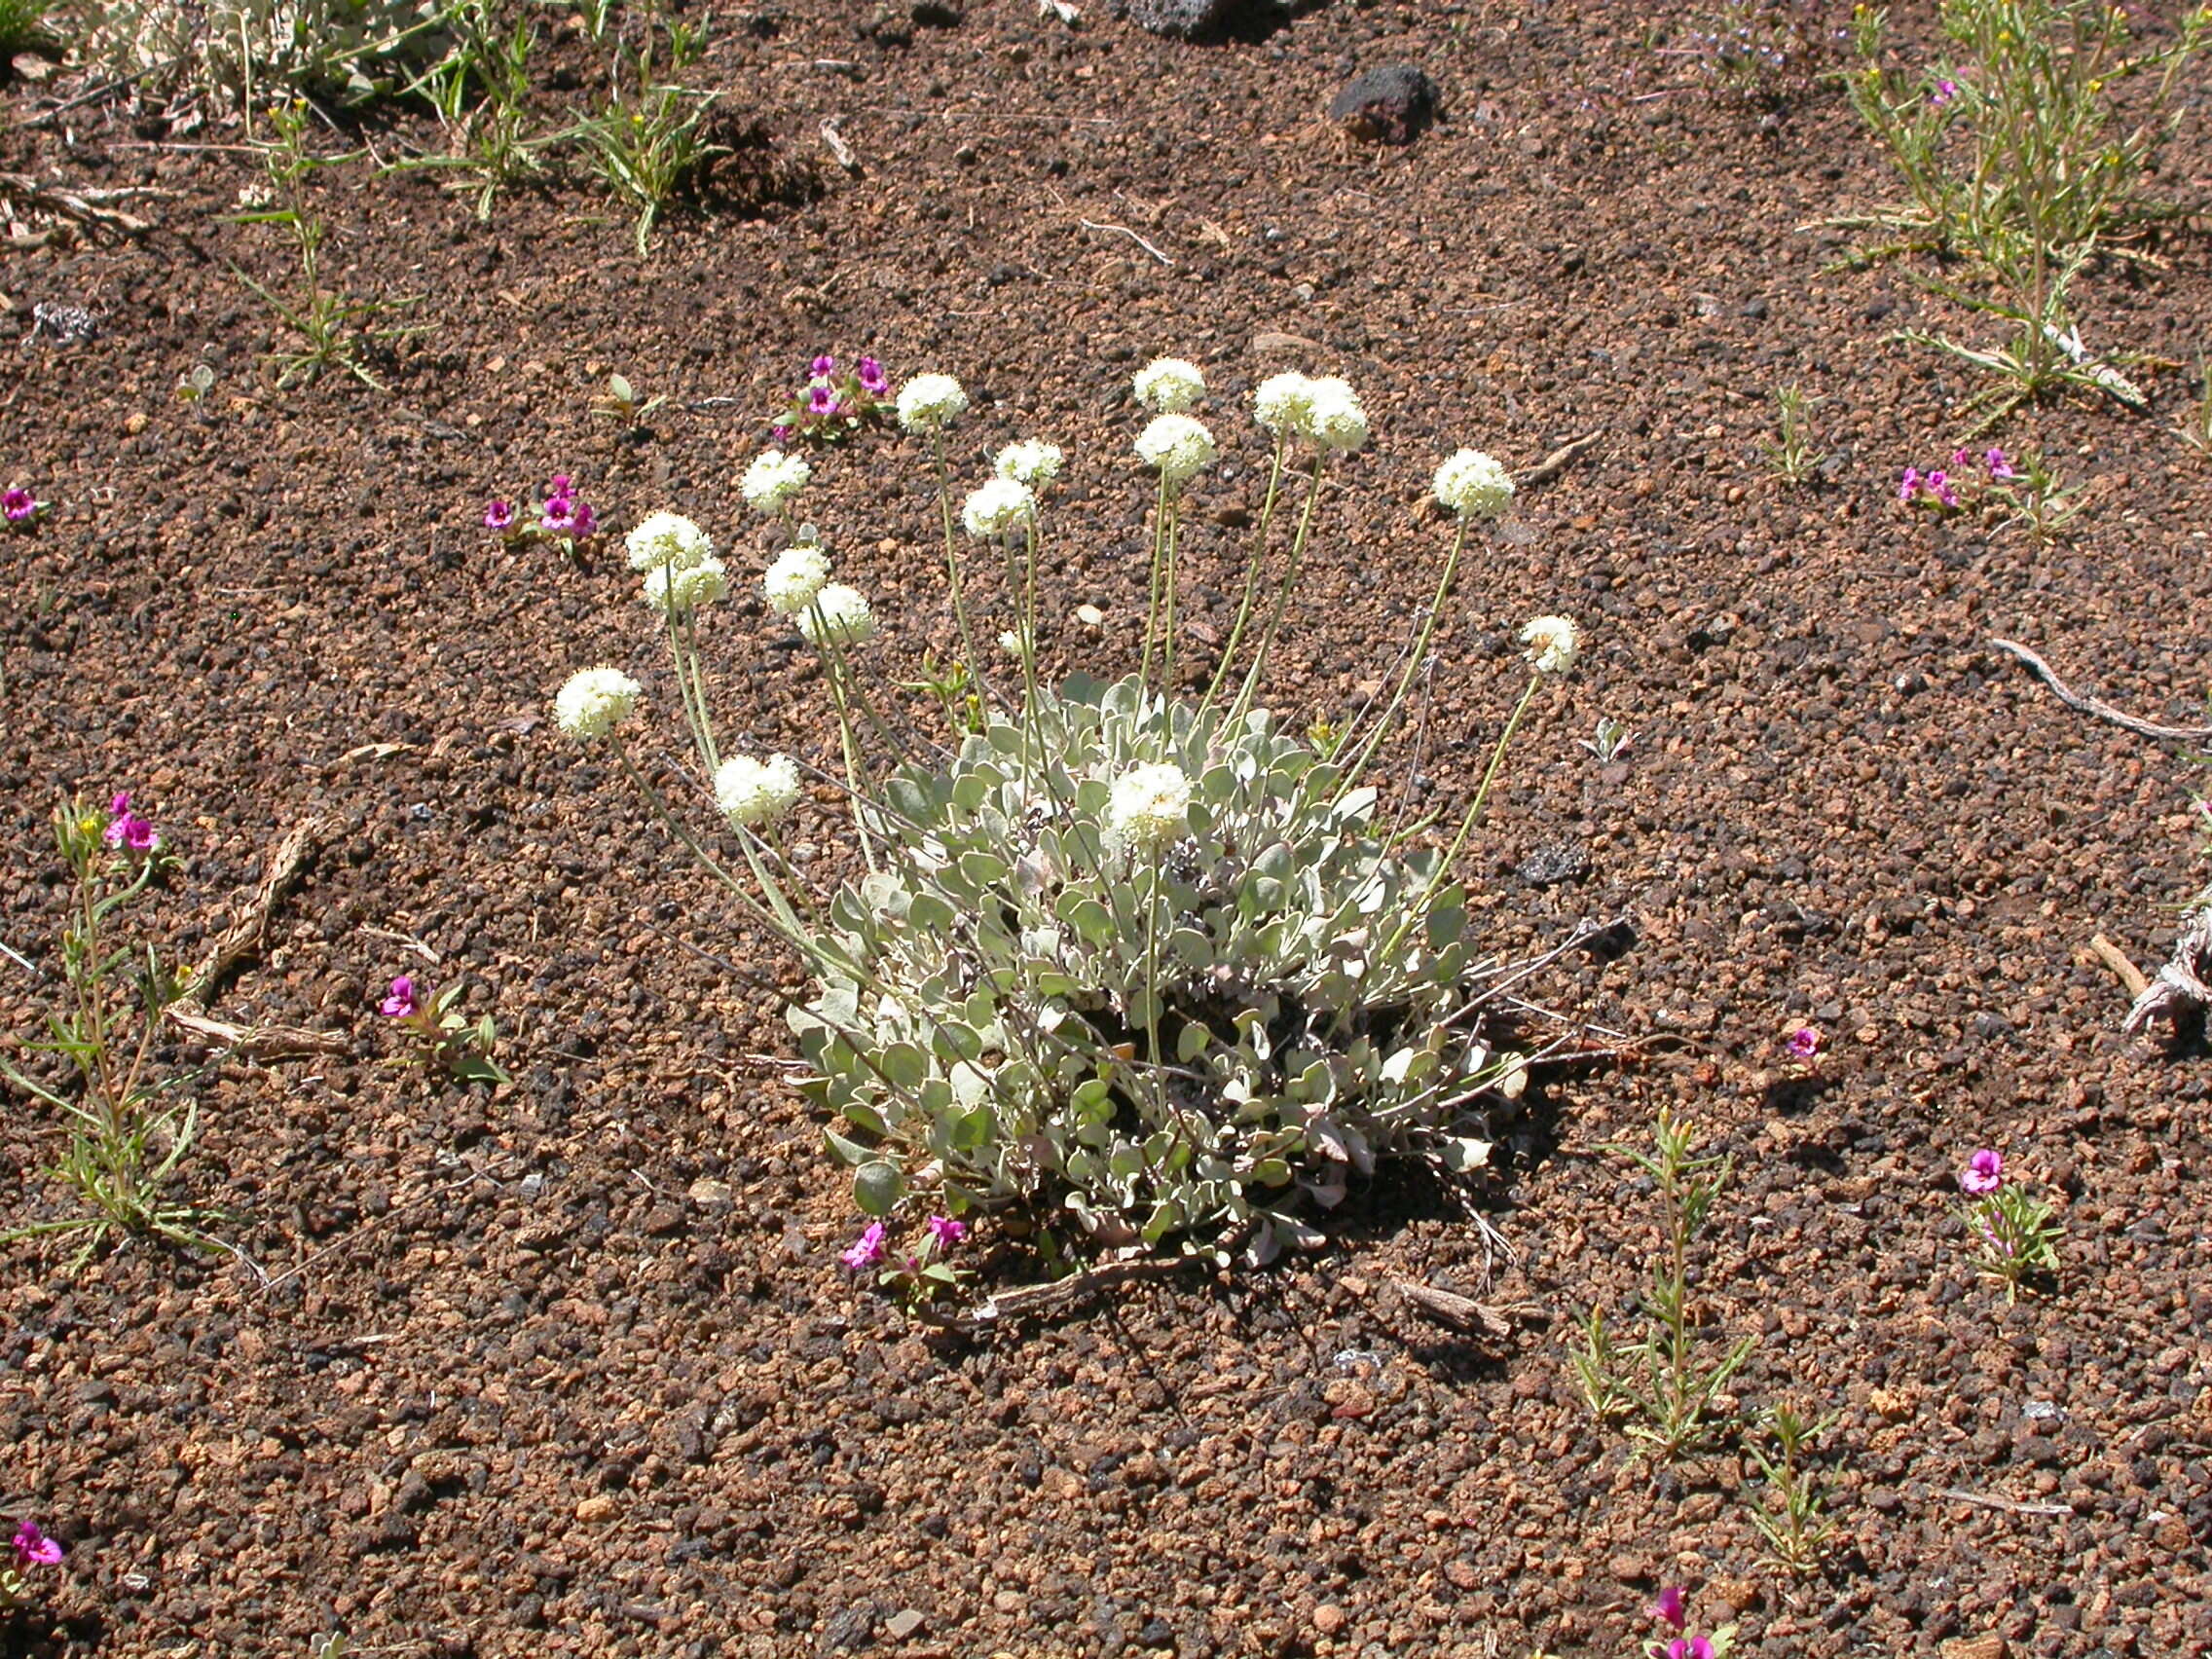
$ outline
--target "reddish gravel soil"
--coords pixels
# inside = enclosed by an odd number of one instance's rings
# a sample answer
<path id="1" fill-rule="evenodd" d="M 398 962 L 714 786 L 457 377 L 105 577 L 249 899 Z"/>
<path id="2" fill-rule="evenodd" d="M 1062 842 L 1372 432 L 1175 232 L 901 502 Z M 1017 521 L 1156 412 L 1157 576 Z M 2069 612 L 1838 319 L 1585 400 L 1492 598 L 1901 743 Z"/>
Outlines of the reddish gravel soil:
<path id="1" fill-rule="evenodd" d="M 1088 4 L 1077 28 L 1017 0 L 871 32 L 858 6 L 784 0 L 726 19 L 702 73 L 757 140 L 705 210 L 673 215 L 641 263 L 622 216 L 573 179 L 502 203 L 488 229 L 431 180 L 353 163 L 317 175 L 338 284 L 414 305 L 383 395 L 341 378 L 279 392 L 260 362 L 280 337 L 231 270 L 282 276 L 276 234 L 226 220 L 254 159 L 94 104 L 0 141 L 7 171 L 139 195 L 147 235 L 70 234 L 0 254 L 0 470 L 53 506 L 0 547 L 6 576 L 0 1028 L 36 1031 L 62 907 L 44 830 L 55 795 L 129 788 L 182 858 L 142 916 L 166 953 L 204 952 L 294 824 L 326 821 L 305 871 L 213 1014 L 342 1033 L 343 1056 L 212 1068 L 182 1184 L 256 1267 L 131 1247 L 68 1277 L 65 1248 L 14 1245 L 0 1336 L 0 1513 L 36 1517 L 70 1550 L 11 1653 L 301 1655 L 322 1631 L 390 1654 L 1479 1655 L 1636 1651 L 1663 1583 L 1759 1655 L 2212 1653 L 2206 1056 L 2121 1039 L 2124 992 L 2084 945 L 2100 930 L 2146 967 L 2162 960 L 2198 867 L 2184 756 L 2065 710 L 1987 639 L 2006 635 L 2148 719 L 2200 718 L 2212 467 L 2170 436 L 2190 377 L 2143 368 L 2157 412 L 2052 405 L 2005 429 L 2090 492 L 2059 541 L 1899 507 L 1897 474 L 1950 453 L 1973 379 L 1895 331 L 1975 326 L 1891 265 L 1830 271 L 1848 238 L 1817 226 L 1892 189 L 1832 87 L 1770 121 L 1706 94 L 1668 45 L 1698 18 L 1605 3 L 1330 5 L 1211 46 L 1153 38 Z M 1583 619 L 1584 662 L 1537 703 L 1474 853 L 1497 949 L 1530 954 L 1592 918 L 1622 926 L 1533 982 L 1535 1001 L 1635 1038 L 1636 1061 L 1548 1073 L 1493 1181 L 1462 1195 L 1384 1182 L 1316 1253 L 1266 1271 L 1131 1284 L 1073 1312 L 973 1339 L 929 1333 L 837 1269 L 855 1222 L 768 989 L 803 977 L 545 717 L 568 671 L 609 660 L 675 701 L 618 542 L 508 550 L 477 527 L 483 504 L 569 472 L 616 531 L 663 505 L 700 518 L 750 571 L 767 553 L 735 490 L 772 406 L 821 349 L 962 375 L 975 398 L 956 464 L 1034 431 L 1071 452 L 1045 645 L 1055 668 L 1134 665 L 1147 544 L 1128 375 L 1168 350 L 1204 365 L 1228 459 L 1197 488 L 1189 654 L 1225 631 L 1258 487 L 1249 388 L 1285 366 L 1350 378 L 1378 433 L 1327 493 L 1274 702 L 1300 723 L 1352 707 L 1402 646 L 1445 543 L 1422 493 L 1438 457 L 1471 442 L 1524 471 L 1570 437 L 1600 435 L 1480 550 L 1440 633 L 1432 695 L 1395 782 L 1442 811 L 1465 799 L 1523 674 L 1514 630 L 1538 610 Z M 1820 1469 L 1839 1530 L 1818 1575 L 1779 1573 L 1751 1522 L 1766 1493 L 1736 1443 L 1654 1475 L 1583 1404 L 1566 1351 L 1588 1307 L 1627 1312 L 1657 1236 L 1650 1191 L 1617 1153 L 1668 1102 L 1737 1161 L 1698 1265 L 1701 1340 L 1760 1339 L 1735 1393 L 1837 1414 Z M 819 458 L 809 512 L 887 621 L 894 675 L 950 642 L 923 452 L 886 433 Z M 710 639 L 722 720 L 760 746 L 832 754 L 823 684 L 747 584 Z M 2064 1272 L 2014 1307 L 1972 1271 L 1953 1176 L 1986 1144 L 2059 1203 Z M 2162 275 L 2088 278 L 2092 339 L 2190 364 L 2212 336 L 2212 257 L 2194 233 L 2168 236 Z M 374 1001 L 404 971 L 497 1014 L 512 1086 L 462 1090 L 398 1068 Z M 1444 120 L 1402 148 L 1350 139 L 1324 113 L 1353 72 L 1400 60 L 1429 71 Z M 18 1102 L 0 1126 L 0 1220 L 62 1215 L 55 1124 Z M 1756 448 L 1794 381 L 1829 460 L 1811 488 L 1770 481 Z M 1398 1281 L 1450 1285 L 1509 1310 L 1510 1335 L 1455 1333 L 1420 1314 Z M 2212 178 L 2202 80 L 2161 182 L 2201 198 Z M 671 399 L 631 436 L 588 409 L 609 370 Z M 90 340 L 29 339 L 38 302 L 90 307 Z M 1516 871 L 1552 845 L 1587 859 L 1580 877 L 1537 887 Z M 1603 714 L 1638 734 L 1609 766 L 1576 746 Z M 842 867 L 838 817 L 819 806 L 804 830 L 825 871 Z M 983 1230 L 987 1284 L 1037 1272 Z M 1779 1049 L 1800 1021 L 1828 1040 L 1809 1069 Z M 401 121 L 364 133 L 383 156 L 431 135 Z M 18 118 L 67 96 L 68 80 L 10 92 Z"/>

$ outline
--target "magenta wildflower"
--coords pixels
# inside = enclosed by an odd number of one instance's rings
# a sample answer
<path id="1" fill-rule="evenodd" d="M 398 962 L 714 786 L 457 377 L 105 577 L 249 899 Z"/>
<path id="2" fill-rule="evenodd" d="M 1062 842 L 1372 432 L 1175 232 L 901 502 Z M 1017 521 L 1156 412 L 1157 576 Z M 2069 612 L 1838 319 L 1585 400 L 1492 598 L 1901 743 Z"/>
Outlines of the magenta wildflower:
<path id="1" fill-rule="evenodd" d="M 1906 502 L 1910 502 L 1922 485 L 1923 475 L 1917 468 L 1908 466 L 1901 475 L 1899 490 L 1899 500 Z"/>
<path id="2" fill-rule="evenodd" d="M 10 524 L 21 524 L 34 518 L 42 504 L 36 500 L 29 490 L 21 488 L 10 488 L 0 494 L 0 512 Z"/>
<path id="3" fill-rule="evenodd" d="M 872 357 L 863 357 L 858 366 L 858 379 L 864 389 L 873 396 L 881 396 L 889 390 L 889 380 L 880 363 Z"/>
<path id="4" fill-rule="evenodd" d="M 865 1269 L 881 1260 L 885 1254 L 885 1226 L 880 1222 L 871 1222 L 862 1233 L 853 1245 L 840 1254 L 846 1267 L 857 1272 Z"/>
<path id="5" fill-rule="evenodd" d="M 1990 448 L 1984 458 L 1992 481 L 2015 480 L 2023 476 L 2012 464 L 2002 448 Z"/>
<path id="6" fill-rule="evenodd" d="M 810 388 L 807 404 L 807 413 L 816 416 L 830 415 L 837 412 L 838 400 L 834 389 L 827 385 L 816 385 Z"/>
<path id="7" fill-rule="evenodd" d="M 947 1248 L 958 1243 L 967 1235 L 969 1229 L 967 1224 L 943 1215 L 938 1215 L 930 1218 L 926 1226 L 940 1248 Z"/>
<path id="8" fill-rule="evenodd" d="M 1949 481 L 1949 476 L 1946 471 L 1938 469 L 1928 472 L 1923 481 L 1924 488 L 1943 505 L 1954 508 L 1959 505 L 1959 498 L 1956 489 Z"/>
<path id="9" fill-rule="evenodd" d="M 770 427 L 770 437 L 773 442 L 780 445 L 789 442 L 793 435 L 792 425 L 780 424 Z"/>
<path id="10" fill-rule="evenodd" d="M 820 354 L 813 358 L 809 367 L 810 376 L 816 378 L 825 378 L 833 374 L 836 366 L 834 357 L 829 354 Z"/>
<path id="11" fill-rule="evenodd" d="M 1930 103 L 1936 107 L 1942 107 L 1953 101 L 1961 90 L 1959 84 L 1953 80 L 1945 79 L 1939 81 L 1930 95 Z"/>
<path id="12" fill-rule="evenodd" d="M 574 500 L 571 518 L 571 534 L 579 537 L 589 537 L 597 533 L 598 525 L 595 509 L 587 502 Z"/>
<path id="13" fill-rule="evenodd" d="M 144 854 L 159 850 L 161 838 L 149 820 L 131 811 L 128 792 L 119 792 L 110 801 L 110 821 L 103 832 L 103 843 L 111 848 Z"/>
<path id="14" fill-rule="evenodd" d="M 541 514 L 540 529 L 549 534 L 584 537 L 592 535 L 597 530 L 596 511 L 574 494 L 569 475 L 556 475 L 552 480 Z"/>
<path id="15" fill-rule="evenodd" d="M 1809 1026 L 1801 1026 L 1791 1031 L 1787 1038 L 1786 1045 L 1790 1054 L 1798 1060 L 1810 1060 L 1818 1054 L 1822 1039 L 1818 1030 Z"/>
<path id="16" fill-rule="evenodd" d="M 20 1522 L 12 1539 L 12 1547 L 19 1567 L 56 1565 L 63 1558 L 64 1550 L 60 1543 L 48 1535 L 33 1522 L 27 1519 Z"/>
<path id="17" fill-rule="evenodd" d="M 392 978 L 389 994 L 379 1005 L 379 1013 L 386 1016 L 396 1018 L 411 1017 L 419 1012 L 420 1006 L 414 982 L 410 977 L 402 975 Z"/>
<path id="18" fill-rule="evenodd" d="M 1681 1586 L 1668 1586 L 1663 1588 L 1654 1604 L 1647 1610 L 1650 1615 L 1679 1632 L 1686 1628 L 1686 1593 Z"/>
<path id="19" fill-rule="evenodd" d="M 1991 1149 L 1980 1149 L 1972 1154 L 1966 1169 L 1958 1177 L 1960 1188 L 1971 1197 L 1980 1198 L 1994 1194 L 2003 1183 L 2003 1159 L 1999 1153 Z"/>
<path id="20" fill-rule="evenodd" d="M 1667 1659 L 1714 1659 L 1714 1649 L 1710 1640 L 1703 1636 L 1677 1638 L 1667 1645 Z"/>
<path id="21" fill-rule="evenodd" d="M 129 812 L 131 797 L 129 792 L 119 792 L 110 798 L 109 809 L 111 818 L 121 818 Z"/>
<path id="22" fill-rule="evenodd" d="M 517 512 L 513 502 L 503 499 L 494 499 L 487 503 L 481 521 L 487 529 L 503 533 L 510 530 L 516 522 Z"/>

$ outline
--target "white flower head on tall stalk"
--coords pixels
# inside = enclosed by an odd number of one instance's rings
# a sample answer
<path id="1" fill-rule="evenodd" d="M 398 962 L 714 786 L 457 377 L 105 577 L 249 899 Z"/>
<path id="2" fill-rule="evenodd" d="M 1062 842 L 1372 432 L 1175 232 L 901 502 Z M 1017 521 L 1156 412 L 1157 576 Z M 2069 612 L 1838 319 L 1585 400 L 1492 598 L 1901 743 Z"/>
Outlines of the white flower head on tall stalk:
<path id="1" fill-rule="evenodd" d="M 897 410 L 901 427 L 911 432 L 940 432 L 958 419 L 969 407 L 968 396 L 958 381 L 949 375 L 930 373 L 917 376 L 906 382 L 898 394 Z"/>
<path id="2" fill-rule="evenodd" d="M 804 459 L 769 449 L 756 457 L 748 466 L 741 482 L 741 491 L 747 502 L 761 513 L 771 515 L 781 512 L 811 481 L 811 468 Z"/>
<path id="3" fill-rule="evenodd" d="M 554 703 L 555 719 L 561 730 L 575 740 L 587 742 L 602 738 L 630 716 L 643 689 L 639 683 L 612 667 L 601 666 L 576 672 L 561 686 Z"/>
<path id="4" fill-rule="evenodd" d="M 997 475 L 969 494 L 962 507 L 962 524 L 970 535 L 984 540 L 996 540 L 1014 534 L 1035 517 L 1035 497 L 1029 486 L 1011 477 Z"/>
<path id="5" fill-rule="evenodd" d="M 879 625 L 866 597 L 855 588 L 842 583 L 829 583 L 820 588 L 807 610 L 796 613 L 794 620 L 803 636 L 812 644 L 823 645 L 826 638 L 844 645 L 856 645 L 875 637 Z"/>
<path id="6" fill-rule="evenodd" d="M 804 543 L 791 546 L 779 553 L 766 571 L 762 582 L 770 608 L 781 615 L 797 615 L 806 611 L 828 581 L 830 563 L 818 544 Z"/>
<path id="7" fill-rule="evenodd" d="M 1123 773 L 1112 785 L 1106 815 L 1108 831 L 1115 840 L 1148 856 L 1182 836 L 1187 830 L 1191 790 L 1190 781 L 1180 768 L 1168 763 L 1138 763 Z"/>
<path id="8" fill-rule="evenodd" d="M 713 781 L 717 804 L 733 825 L 750 828 L 768 824 L 788 814 L 799 799 L 801 781 L 794 761 L 779 754 L 764 762 L 746 756 L 731 757 L 716 770 Z"/>
<path id="9" fill-rule="evenodd" d="M 1166 357 L 1153 360 L 1133 377 L 1133 390 L 1138 401 L 1156 414 L 1179 414 L 1187 412 L 1203 399 L 1206 389 L 1202 374 L 1197 366 L 1184 359 Z"/>
<path id="10" fill-rule="evenodd" d="M 1462 448 L 1443 461 L 1435 472 L 1432 489 L 1436 500 L 1462 518 L 1495 519 L 1504 513 L 1515 496 L 1515 485 L 1501 463 L 1485 452 Z"/>
<path id="11" fill-rule="evenodd" d="M 635 571 L 649 571 L 672 566 L 681 568 L 692 566 L 712 556 L 712 540 L 698 525 L 686 517 L 667 511 L 655 511 L 630 531 L 625 540 L 630 564 Z"/>
<path id="12" fill-rule="evenodd" d="M 1059 447 L 1041 440 L 1028 439 L 1001 448 L 994 461 L 994 471 L 998 477 L 1014 481 L 1034 491 L 1041 491 L 1056 479 L 1062 468 L 1064 458 Z"/>
<path id="13" fill-rule="evenodd" d="M 1302 430 L 1311 400 L 1314 382 L 1303 373 L 1283 372 L 1271 377 L 1261 384 L 1255 393 L 1255 421 L 1265 429 L 1277 434 L 1296 435 Z"/>
<path id="14" fill-rule="evenodd" d="M 646 572 L 644 584 L 644 598 L 648 607 L 665 615 L 679 616 L 693 613 L 703 607 L 726 598 L 730 589 L 725 568 L 719 558 L 710 555 L 691 566 L 662 566 Z"/>
<path id="15" fill-rule="evenodd" d="M 1332 376 L 1311 382 L 1307 405 L 1298 426 L 1299 432 L 1323 451 L 1350 452 L 1366 446 L 1370 433 L 1368 418 L 1355 392 L 1347 383 Z"/>
<path id="16" fill-rule="evenodd" d="M 1170 490 L 1176 490 L 1214 461 L 1218 452 L 1209 430 L 1200 423 L 1185 414 L 1159 414 L 1136 438 L 1135 452 L 1146 463 L 1159 468 Z"/>
<path id="17" fill-rule="evenodd" d="M 1580 632 L 1572 620 L 1563 616 L 1545 615 L 1533 619 L 1525 626 L 1520 637 L 1529 647 L 1528 658 L 1538 673 L 1547 676 L 1562 676 L 1571 669 L 1580 651 Z"/>

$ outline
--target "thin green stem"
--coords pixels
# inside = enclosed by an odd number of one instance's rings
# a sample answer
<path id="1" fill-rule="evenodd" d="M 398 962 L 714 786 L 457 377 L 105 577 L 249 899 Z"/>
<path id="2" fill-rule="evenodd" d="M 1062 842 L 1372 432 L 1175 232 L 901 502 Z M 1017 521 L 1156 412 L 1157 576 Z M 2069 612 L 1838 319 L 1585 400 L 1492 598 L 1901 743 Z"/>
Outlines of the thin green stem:
<path id="1" fill-rule="evenodd" d="M 1256 646 L 1251 669 L 1225 723 L 1234 729 L 1252 706 L 1263 680 L 1268 659 L 1282 623 L 1298 576 L 1315 514 L 1327 454 L 1316 452 L 1309 483 L 1309 491 L 1284 574 L 1267 623 Z"/>
<path id="2" fill-rule="evenodd" d="M 985 693 L 981 660 L 977 653 L 964 606 L 949 473 L 943 433 L 941 427 L 933 433 L 933 451 L 940 491 L 940 519 L 946 558 L 949 592 L 958 633 L 967 661 L 971 678 L 979 698 Z"/>
<path id="3" fill-rule="evenodd" d="M 1232 631 L 1199 707 L 1200 724 L 1224 686 L 1254 608 L 1267 546 L 1268 536 L 1282 479 L 1289 439 L 1287 431 L 1277 434 L 1269 480 L 1253 546 L 1248 562 L 1243 592 Z"/>
<path id="4" fill-rule="evenodd" d="M 1469 521 L 1462 515 L 1437 591 L 1391 698 L 1375 728 L 1343 776 L 1335 798 L 1341 800 L 1356 784 L 1386 736 L 1426 655 L 1442 610 L 1452 587 L 1468 534 Z"/>
<path id="5" fill-rule="evenodd" d="M 1162 468 L 1158 482 L 1148 583 L 1148 607 L 1139 679 L 1140 688 L 1149 694 L 1157 627 L 1160 622 L 1162 556 L 1167 535 L 1167 527 L 1175 498 L 1166 473 Z"/>

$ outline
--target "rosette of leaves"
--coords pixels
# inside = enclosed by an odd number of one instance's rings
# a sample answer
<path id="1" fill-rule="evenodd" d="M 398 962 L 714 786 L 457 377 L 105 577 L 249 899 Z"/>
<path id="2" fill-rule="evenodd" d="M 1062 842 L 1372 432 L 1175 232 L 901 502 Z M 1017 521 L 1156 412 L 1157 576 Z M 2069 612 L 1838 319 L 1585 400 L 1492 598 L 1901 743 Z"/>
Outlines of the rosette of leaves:
<path id="1" fill-rule="evenodd" d="M 1523 1075 L 1523 1056 L 1493 1051 L 1481 1025 L 1482 982 L 1493 970 L 1468 944 L 1464 889 L 1439 876 L 1436 852 L 1402 849 L 1374 824 L 1377 797 L 1258 711 L 1230 723 L 1146 695 L 1134 678 L 1108 685 L 1082 679 L 1037 696 L 1024 722 L 994 716 L 942 768 L 909 767 L 886 781 L 869 815 L 886 848 L 876 870 L 834 897 L 816 957 L 826 968 L 813 1002 L 789 1016 L 814 1072 L 807 1090 L 841 1122 L 828 1136 L 865 1212 L 887 1215 L 911 1192 L 928 1192 L 950 1210 L 1020 1211 L 1049 1231 L 1056 1214 L 1104 1244 L 1245 1237 L 1254 1260 L 1320 1237 L 1309 1223 L 1388 1155 L 1419 1155 L 1457 1173 L 1485 1163 L 1493 1113 Z M 1107 818 L 1112 779 L 1134 763 L 1175 763 L 1193 782 L 1186 834 L 1153 854 L 1116 845 Z"/>

